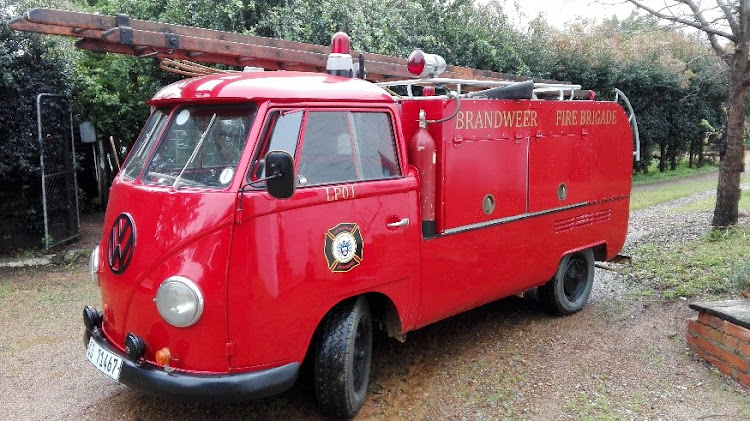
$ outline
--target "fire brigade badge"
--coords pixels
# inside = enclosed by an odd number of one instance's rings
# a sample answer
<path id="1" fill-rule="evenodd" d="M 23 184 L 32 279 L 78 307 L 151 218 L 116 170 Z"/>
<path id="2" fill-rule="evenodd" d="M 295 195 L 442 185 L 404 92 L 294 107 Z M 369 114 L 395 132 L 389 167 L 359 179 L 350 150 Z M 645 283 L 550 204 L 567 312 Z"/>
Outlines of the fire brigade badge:
<path id="1" fill-rule="evenodd" d="M 340 273 L 347 272 L 358 266 L 361 262 L 363 258 L 363 239 L 358 225 L 354 223 L 342 223 L 328 230 L 325 235 L 325 255 L 329 269 L 335 273 Z"/>

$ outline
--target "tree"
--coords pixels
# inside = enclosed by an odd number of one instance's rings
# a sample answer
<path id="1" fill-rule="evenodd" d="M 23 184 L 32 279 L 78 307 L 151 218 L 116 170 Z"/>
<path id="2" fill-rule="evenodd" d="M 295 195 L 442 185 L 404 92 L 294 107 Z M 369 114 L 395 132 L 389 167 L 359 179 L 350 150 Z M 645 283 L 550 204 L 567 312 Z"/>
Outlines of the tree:
<path id="1" fill-rule="evenodd" d="M 713 227 L 723 227 L 736 224 L 738 220 L 738 209 L 741 192 L 740 185 L 740 177 L 744 169 L 744 134 L 747 98 L 750 85 L 750 0 L 716 0 L 716 8 L 701 8 L 701 4 L 693 0 L 659 0 L 660 7 L 654 7 L 649 0 L 627 0 L 632 4 L 661 19 L 694 28 L 706 34 L 713 49 L 730 69 L 730 78 L 727 120 L 726 143 L 720 165 L 717 189 L 717 200 L 712 222 Z M 723 45 L 721 39 L 729 42 Z"/>
<path id="2" fill-rule="evenodd" d="M 0 162 L 0 249 L 14 247 L 25 239 L 31 244 L 38 240 L 44 225 L 42 220 L 40 145 L 38 140 L 36 99 L 39 93 L 70 95 L 72 89 L 70 68 L 65 43 L 36 34 L 13 32 L 7 24 L 15 4 L 0 0 L 0 66 L 3 70 L 0 76 Z M 67 113 L 61 113 L 65 121 L 60 121 L 61 114 L 49 112 L 52 108 L 46 108 L 42 115 L 47 128 L 67 124 Z M 51 106 L 59 110 L 60 103 L 56 101 Z"/>
<path id="3" fill-rule="evenodd" d="M 82 51 L 75 60 L 75 74 L 76 110 L 83 119 L 92 121 L 101 137 L 106 139 L 111 135 L 117 143 L 129 149 L 136 138 L 143 122 L 150 112 L 146 102 L 160 88 L 181 78 L 176 75 L 162 71 L 157 61 L 140 59 L 135 57 L 112 54 L 96 54 Z M 220 2 L 209 0 L 191 0 L 180 2 L 165 0 L 81 0 L 78 9 L 110 15 L 124 13 L 133 18 L 226 31 L 244 32 L 253 18 L 255 2 L 247 0 L 235 0 Z"/>
<path id="4" fill-rule="evenodd" d="M 0 80 L 0 128 L 0 187 L 11 189 L 31 183 L 40 171 L 39 165 L 37 137 L 36 95 L 43 92 L 62 94 L 70 94 L 70 69 L 67 63 L 66 51 L 56 40 L 35 34 L 12 31 L 6 22 L 11 18 L 9 14 L 17 4 L 0 0 L 0 66 L 3 70 Z"/>
<path id="5" fill-rule="evenodd" d="M 471 0 L 405 0 L 364 2 L 352 0 L 321 0 L 313 2 L 306 0 L 290 0 L 283 5 L 267 12 L 256 28 L 260 34 L 290 40 L 323 45 L 329 45 L 331 37 L 337 31 L 346 31 L 351 38 L 352 48 L 359 51 L 405 57 L 416 48 L 442 55 L 449 64 L 502 72 L 513 71 L 521 67 L 511 41 L 515 34 L 498 3 L 491 1 L 482 6 L 474 5 Z"/>
<path id="6" fill-rule="evenodd" d="M 600 97 L 609 97 L 615 88 L 621 88 L 632 100 L 641 135 L 641 161 L 634 163 L 634 172 L 647 172 L 652 159 L 658 158 L 660 171 L 674 169 L 680 156 L 687 151 L 700 149 L 707 129 L 699 123 L 704 120 L 713 125 L 720 126 L 722 122 L 721 105 L 726 99 L 725 65 L 709 48 L 697 41 L 698 35 L 661 25 L 655 17 L 644 19 L 635 15 L 623 20 L 613 18 L 596 25 L 589 21 L 579 21 L 562 30 L 552 27 L 542 18 L 534 19 L 517 47 L 522 62 L 526 64 L 532 77 L 569 81 L 596 91 Z"/>

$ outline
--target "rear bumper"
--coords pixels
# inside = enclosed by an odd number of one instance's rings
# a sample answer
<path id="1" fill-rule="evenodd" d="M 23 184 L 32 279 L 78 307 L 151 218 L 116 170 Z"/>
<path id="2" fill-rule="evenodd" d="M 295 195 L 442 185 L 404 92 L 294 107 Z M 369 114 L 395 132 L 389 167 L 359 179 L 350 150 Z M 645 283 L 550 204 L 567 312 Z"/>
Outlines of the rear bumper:
<path id="1" fill-rule="evenodd" d="M 175 371 L 167 372 L 162 368 L 145 362 L 137 363 L 132 361 L 122 352 L 111 345 L 98 329 L 86 332 L 86 345 L 90 339 L 109 351 L 121 357 L 123 361 L 120 373 L 119 382 L 135 389 L 157 396 L 197 402 L 219 403 L 242 401 L 266 397 L 280 393 L 290 388 L 296 380 L 299 369 L 299 363 L 292 363 L 277 367 L 253 372 L 209 375 L 186 373 Z"/>

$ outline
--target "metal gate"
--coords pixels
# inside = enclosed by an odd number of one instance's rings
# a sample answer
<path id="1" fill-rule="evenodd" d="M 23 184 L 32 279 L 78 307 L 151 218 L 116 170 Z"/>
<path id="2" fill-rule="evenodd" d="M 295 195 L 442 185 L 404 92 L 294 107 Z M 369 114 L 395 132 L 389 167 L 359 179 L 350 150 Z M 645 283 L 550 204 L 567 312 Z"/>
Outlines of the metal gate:
<path id="1" fill-rule="evenodd" d="M 70 99 L 62 95 L 42 93 L 37 96 L 38 143 L 40 147 L 40 159 L 45 236 L 43 240 L 46 250 L 80 236 L 80 228 L 75 161 L 75 152 Z"/>

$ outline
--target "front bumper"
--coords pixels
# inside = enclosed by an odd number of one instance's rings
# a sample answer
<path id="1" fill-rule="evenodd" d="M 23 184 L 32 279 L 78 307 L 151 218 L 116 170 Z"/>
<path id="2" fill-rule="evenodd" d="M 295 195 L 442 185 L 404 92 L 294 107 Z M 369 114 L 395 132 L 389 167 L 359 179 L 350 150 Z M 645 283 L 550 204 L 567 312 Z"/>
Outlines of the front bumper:
<path id="1" fill-rule="evenodd" d="M 121 357 L 123 361 L 120 373 L 119 382 L 133 388 L 153 395 L 190 401 L 210 403 L 221 403 L 242 401 L 266 397 L 277 394 L 289 389 L 296 380 L 299 369 L 299 363 L 291 363 L 278 367 L 245 373 L 207 375 L 174 371 L 166 372 L 163 368 L 144 362 L 136 363 L 132 361 L 122 352 L 111 345 L 98 328 L 85 332 L 85 346 L 91 339 L 107 350 Z"/>

